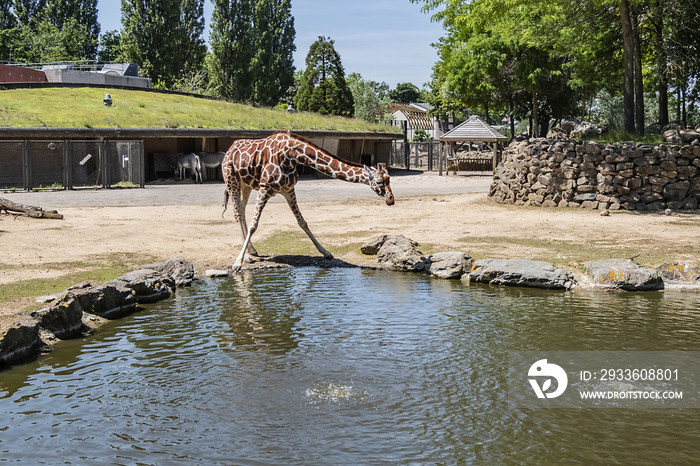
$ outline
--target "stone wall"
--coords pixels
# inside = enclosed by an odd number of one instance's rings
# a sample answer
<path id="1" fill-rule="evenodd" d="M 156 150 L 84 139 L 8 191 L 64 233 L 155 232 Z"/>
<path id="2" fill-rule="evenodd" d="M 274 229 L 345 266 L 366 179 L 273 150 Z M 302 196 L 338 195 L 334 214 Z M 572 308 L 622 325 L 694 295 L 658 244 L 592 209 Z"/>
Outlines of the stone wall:
<path id="1" fill-rule="evenodd" d="M 490 189 L 490 195 L 499 202 L 549 207 L 575 207 L 616 210 L 697 209 L 700 198 L 700 145 L 697 140 L 689 145 L 639 145 L 632 143 L 602 144 L 569 140 L 556 140 L 533 139 L 512 143 L 504 150 Z"/>

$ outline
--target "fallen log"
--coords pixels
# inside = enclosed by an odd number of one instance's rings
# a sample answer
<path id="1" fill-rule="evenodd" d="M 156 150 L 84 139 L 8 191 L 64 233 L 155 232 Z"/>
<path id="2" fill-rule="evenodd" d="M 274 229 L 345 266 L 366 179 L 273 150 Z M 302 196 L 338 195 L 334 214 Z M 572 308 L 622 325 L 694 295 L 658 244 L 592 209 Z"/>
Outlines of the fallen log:
<path id="1" fill-rule="evenodd" d="M 63 215 L 58 213 L 56 210 L 45 210 L 40 207 L 23 205 L 23 204 L 16 203 L 4 198 L 0 198 L 0 212 L 4 210 L 7 212 L 21 212 L 33 218 L 59 219 L 63 219 Z"/>

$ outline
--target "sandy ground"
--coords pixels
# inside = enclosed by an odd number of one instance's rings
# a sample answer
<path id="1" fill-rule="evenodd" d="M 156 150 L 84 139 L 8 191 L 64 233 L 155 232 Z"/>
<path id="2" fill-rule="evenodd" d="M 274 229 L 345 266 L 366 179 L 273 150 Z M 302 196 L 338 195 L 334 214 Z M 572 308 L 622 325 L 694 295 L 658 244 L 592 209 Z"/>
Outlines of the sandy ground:
<path id="1" fill-rule="evenodd" d="M 396 172 L 391 179 L 397 204 L 388 206 L 367 187 L 337 180 L 308 178 L 301 180 L 297 186 L 300 207 L 311 229 L 322 244 L 339 258 L 352 263 L 374 262 L 373 257 L 362 257 L 358 246 L 382 233 L 400 233 L 420 243 L 424 253 L 452 250 L 464 251 L 476 258 L 519 258 L 548 260 L 562 266 L 579 269 L 587 259 L 636 257 L 638 263 L 654 266 L 669 260 L 700 260 L 700 211 L 669 214 L 657 213 L 611 212 L 610 216 L 601 216 L 598 210 L 528 208 L 497 204 L 487 197 L 490 176 L 438 176 L 434 173 Z M 242 242 L 231 208 L 222 216 L 223 184 L 213 182 L 202 185 L 183 183 L 164 185 L 149 185 L 144 189 L 125 189 L 27 193 L 5 193 L 0 195 L 15 202 L 55 209 L 64 215 L 64 220 L 40 220 L 0 213 L 0 286 L 35 278 L 48 279 L 72 272 L 94 268 L 116 258 L 134 265 L 181 257 L 194 263 L 199 273 L 209 269 L 224 268 L 234 262 Z M 280 254 L 302 248 L 304 254 L 316 254 L 280 195 L 265 207 L 255 241 L 261 254 L 266 254 L 266 241 L 285 233 L 292 233 L 273 247 Z M 0 313 L 14 305 L 6 303 L 0 306 Z M 250 217 L 254 200 L 252 195 L 248 210 Z"/>

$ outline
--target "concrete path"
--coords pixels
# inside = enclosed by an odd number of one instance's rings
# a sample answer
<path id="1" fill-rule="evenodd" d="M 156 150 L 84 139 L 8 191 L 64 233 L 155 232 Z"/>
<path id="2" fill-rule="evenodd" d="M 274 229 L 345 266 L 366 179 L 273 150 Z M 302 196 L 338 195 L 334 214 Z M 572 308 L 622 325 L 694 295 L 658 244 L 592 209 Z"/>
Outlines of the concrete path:
<path id="1" fill-rule="evenodd" d="M 147 184 L 145 188 L 113 189 L 85 189 L 43 192 L 24 192 L 24 191 L 0 193 L 0 197 L 19 203 L 53 209 L 65 207 L 134 206 L 161 205 L 219 205 L 223 203 L 224 187 L 222 182 L 209 182 L 202 184 L 195 184 L 189 181 L 166 184 Z M 487 193 L 492 179 L 490 174 L 476 174 L 440 176 L 435 172 L 402 171 L 391 171 L 391 186 L 397 201 L 400 202 L 401 197 L 464 193 Z M 366 185 L 350 183 L 333 179 L 318 179 L 313 176 L 303 176 L 296 186 L 296 194 L 299 202 L 377 198 L 376 194 Z M 276 196 L 269 202 L 284 202 L 284 197 Z M 250 202 L 254 202 L 255 196 L 251 195 Z"/>

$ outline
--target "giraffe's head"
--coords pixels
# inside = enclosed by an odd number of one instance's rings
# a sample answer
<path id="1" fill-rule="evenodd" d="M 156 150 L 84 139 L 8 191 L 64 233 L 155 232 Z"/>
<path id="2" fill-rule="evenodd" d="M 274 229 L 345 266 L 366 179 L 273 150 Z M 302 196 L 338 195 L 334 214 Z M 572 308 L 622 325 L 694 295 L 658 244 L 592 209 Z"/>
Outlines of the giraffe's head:
<path id="1" fill-rule="evenodd" d="M 395 201 L 390 184 L 390 177 L 387 169 L 386 164 L 380 163 L 375 167 L 370 167 L 364 166 L 364 170 L 369 179 L 369 184 L 375 193 L 384 199 L 387 205 L 393 205 Z"/>

